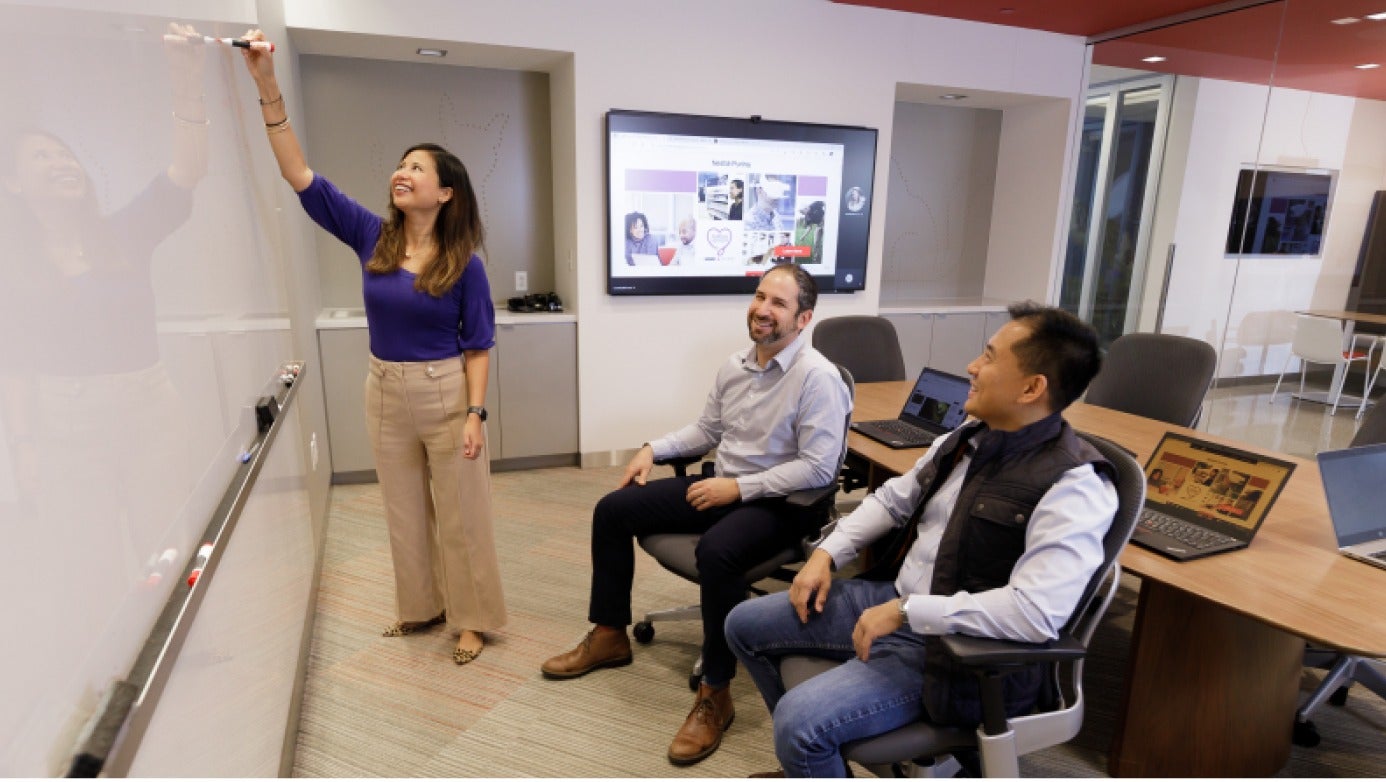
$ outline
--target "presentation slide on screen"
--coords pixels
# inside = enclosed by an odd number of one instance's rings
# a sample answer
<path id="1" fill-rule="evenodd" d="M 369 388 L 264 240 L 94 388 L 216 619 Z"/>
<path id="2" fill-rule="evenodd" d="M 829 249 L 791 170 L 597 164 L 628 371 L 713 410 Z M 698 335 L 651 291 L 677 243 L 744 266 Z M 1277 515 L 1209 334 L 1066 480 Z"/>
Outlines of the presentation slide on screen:
<path id="1" fill-rule="evenodd" d="M 805 265 L 815 276 L 835 273 L 839 203 L 853 208 L 853 194 L 841 198 L 843 149 L 840 144 L 623 133 L 612 133 L 609 154 L 612 211 L 612 277 L 709 276 L 757 275 L 777 262 L 792 261 Z"/>

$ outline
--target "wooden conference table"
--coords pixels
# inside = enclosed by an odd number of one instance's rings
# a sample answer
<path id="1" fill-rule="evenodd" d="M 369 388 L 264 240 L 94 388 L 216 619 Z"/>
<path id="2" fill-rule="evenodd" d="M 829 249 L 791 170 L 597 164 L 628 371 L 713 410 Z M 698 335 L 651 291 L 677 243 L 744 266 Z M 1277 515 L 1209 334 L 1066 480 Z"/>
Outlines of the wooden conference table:
<path id="1" fill-rule="evenodd" d="M 1123 568 L 1142 577 L 1128 666 L 1107 769 L 1114 776 L 1271 776 L 1290 758 L 1292 721 L 1298 704 L 1304 640 L 1370 657 L 1386 657 L 1386 571 L 1350 560 L 1337 552 L 1316 462 L 1289 457 L 1298 466 L 1249 548 L 1182 564 L 1132 545 L 1120 555 Z M 1166 430 L 1191 431 L 1148 419 L 1078 402 L 1064 414 L 1076 429 L 1105 437 L 1135 452 L 1143 465 Z M 909 470 L 923 450 L 894 450 L 854 432 L 848 437 L 851 456 L 870 470 L 873 485 Z M 863 420 L 895 417 L 911 388 L 910 381 L 857 384 L 853 418 Z M 1198 437 L 1252 451 L 1271 452 L 1198 431 Z"/>

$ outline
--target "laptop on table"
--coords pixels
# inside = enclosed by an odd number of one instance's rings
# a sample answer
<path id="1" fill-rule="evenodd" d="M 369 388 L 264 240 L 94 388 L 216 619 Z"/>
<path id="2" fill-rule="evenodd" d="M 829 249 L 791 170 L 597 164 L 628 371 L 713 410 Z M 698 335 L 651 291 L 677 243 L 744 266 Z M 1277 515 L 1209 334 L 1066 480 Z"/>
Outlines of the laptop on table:
<path id="1" fill-rule="evenodd" d="M 1145 505 L 1131 541 L 1176 560 L 1185 561 L 1247 547 L 1295 468 L 1293 462 L 1257 454 L 1168 431 L 1144 468 L 1147 480 Z"/>
<path id="2" fill-rule="evenodd" d="M 1386 569 L 1386 443 L 1317 453 L 1317 458 L 1339 549 L 1344 555 Z"/>
<path id="3" fill-rule="evenodd" d="M 968 415 L 963 410 L 970 387 L 969 379 L 926 367 L 921 372 L 907 400 L 897 418 L 852 423 L 851 429 L 896 449 L 917 448 L 929 445 L 939 436 L 950 432 L 964 421 Z"/>

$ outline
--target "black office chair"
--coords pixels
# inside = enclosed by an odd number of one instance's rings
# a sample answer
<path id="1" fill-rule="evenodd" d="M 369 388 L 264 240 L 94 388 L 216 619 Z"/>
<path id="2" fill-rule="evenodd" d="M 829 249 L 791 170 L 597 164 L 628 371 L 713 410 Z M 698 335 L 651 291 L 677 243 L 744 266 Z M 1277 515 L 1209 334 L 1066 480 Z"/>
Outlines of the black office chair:
<path id="1" fill-rule="evenodd" d="M 848 369 L 857 382 L 880 382 L 906 379 L 906 370 L 898 336 L 893 324 L 888 319 L 878 316 L 842 316 L 822 319 L 815 327 L 812 336 L 812 346 L 830 360 Z"/>
<path id="2" fill-rule="evenodd" d="M 1081 675 L 1087 645 L 1118 588 L 1121 569 L 1117 558 L 1132 533 L 1145 499 L 1145 480 L 1141 465 L 1122 447 L 1100 437 L 1080 434 L 1117 468 L 1118 509 L 1104 541 L 1104 561 L 1090 581 L 1072 617 L 1057 640 L 1037 645 L 958 635 L 943 636 L 946 653 L 975 672 L 982 686 L 983 723 L 974 730 L 919 721 L 879 736 L 845 744 L 842 749 L 845 758 L 871 768 L 884 767 L 902 775 L 909 763 L 919 769 L 930 768 L 937 775 L 946 775 L 951 755 L 979 753 L 981 771 L 987 776 L 1018 777 L 1020 755 L 1066 742 L 1080 731 L 1085 708 Z M 1033 713 L 1009 718 L 1004 713 L 1002 682 L 1008 669 L 1035 663 L 1052 664 L 1050 685 Z M 786 687 L 791 688 L 839 663 L 822 658 L 788 655 L 779 664 Z"/>
<path id="3" fill-rule="evenodd" d="M 903 356 L 895 326 L 887 319 L 879 316 L 842 316 L 823 319 L 814 327 L 811 345 L 830 360 L 848 369 L 857 382 L 881 382 L 907 379 Z M 847 494 L 869 485 L 869 469 L 865 462 L 850 456 L 845 460 L 841 473 L 842 491 Z"/>
<path id="4" fill-rule="evenodd" d="M 798 491 L 786 497 L 788 503 L 820 513 L 822 521 L 815 532 L 782 549 L 746 572 L 745 579 L 752 594 L 761 595 L 766 592 L 753 585 L 768 578 L 790 582 L 796 573 L 788 566 L 805 561 L 825 528 L 835 517 L 834 500 L 838 486 L 836 482 L 823 487 Z M 637 539 L 639 545 L 667 570 L 695 584 L 699 582 L 696 551 L 701 535 L 689 533 L 651 534 Z M 652 643 L 655 633 L 653 622 L 701 620 L 700 605 L 694 605 L 646 612 L 642 621 L 635 623 L 632 629 L 635 640 L 642 644 Z M 671 465 L 678 476 L 685 476 L 689 466 L 702 460 L 703 454 L 662 460 L 656 463 Z M 699 656 L 689 677 L 689 688 L 697 692 L 702 675 L 703 660 Z M 838 368 L 850 396 L 854 396 L 854 380 L 851 372 L 839 364 Z M 846 431 L 850 421 L 850 412 L 844 422 L 843 452 L 839 457 L 839 472 L 846 453 Z M 702 472 L 704 476 L 711 476 L 713 463 L 703 462 Z"/>
<path id="5" fill-rule="evenodd" d="M 1216 368 L 1217 356 L 1213 347 L 1203 341 L 1181 336 L 1162 334 L 1132 333 L 1117 338 L 1110 345 L 1101 370 L 1089 385 L 1085 399 L 1087 403 L 1187 427 L 1196 425 Z"/>
<path id="6" fill-rule="evenodd" d="M 1308 747 L 1318 746 L 1322 737 L 1309 716 L 1326 701 L 1335 706 L 1345 706 L 1351 685 L 1359 683 L 1382 698 L 1386 698 L 1386 663 L 1329 649 L 1312 647 L 1306 650 L 1304 664 L 1308 667 L 1328 669 L 1325 678 L 1296 712 L 1292 738 L 1295 744 Z M 1386 442 L 1386 400 L 1377 403 L 1366 416 L 1350 444 L 1350 448 Z"/>

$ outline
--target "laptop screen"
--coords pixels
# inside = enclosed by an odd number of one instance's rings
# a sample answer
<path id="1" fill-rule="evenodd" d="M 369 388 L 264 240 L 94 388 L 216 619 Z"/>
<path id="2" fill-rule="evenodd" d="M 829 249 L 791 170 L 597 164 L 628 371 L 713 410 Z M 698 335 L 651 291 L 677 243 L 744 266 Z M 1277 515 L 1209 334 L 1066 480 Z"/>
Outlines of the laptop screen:
<path id="1" fill-rule="evenodd" d="M 1147 506 L 1180 518 L 1209 522 L 1231 534 L 1251 532 L 1257 528 L 1294 469 L 1293 463 L 1199 440 L 1168 431 L 1146 466 L 1147 484 Z"/>
<path id="2" fill-rule="evenodd" d="M 1386 538 L 1386 469 L 1386 445 L 1372 445 L 1341 450 L 1320 452 L 1317 457 L 1332 520 L 1340 547 Z"/>
<path id="3" fill-rule="evenodd" d="M 963 423 L 966 418 L 964 407 L 970 386 L 970 380 L 926 367 L 921 373 L 903 409 L 900 417 L 936 431 L 950 431 Z"/>

